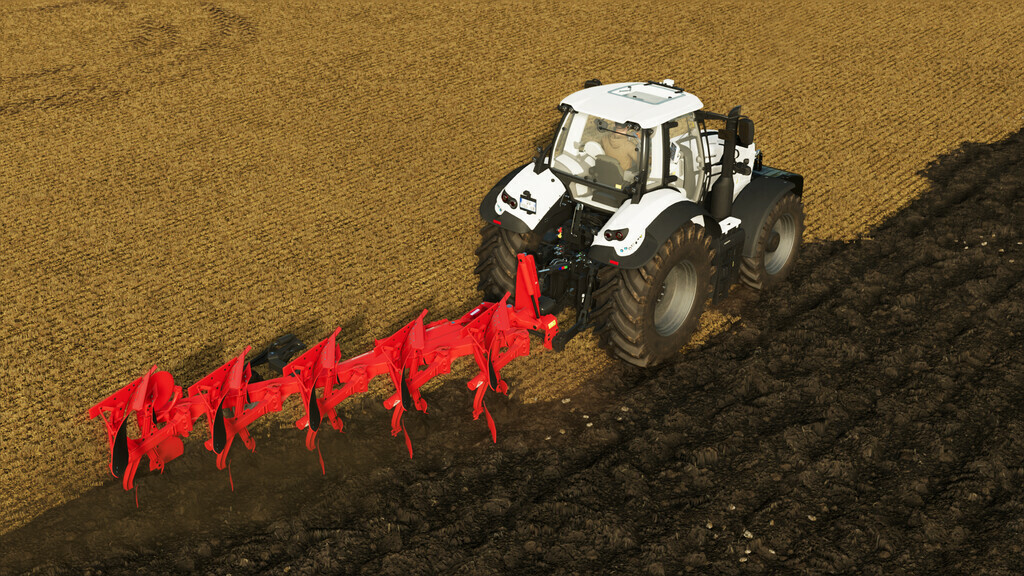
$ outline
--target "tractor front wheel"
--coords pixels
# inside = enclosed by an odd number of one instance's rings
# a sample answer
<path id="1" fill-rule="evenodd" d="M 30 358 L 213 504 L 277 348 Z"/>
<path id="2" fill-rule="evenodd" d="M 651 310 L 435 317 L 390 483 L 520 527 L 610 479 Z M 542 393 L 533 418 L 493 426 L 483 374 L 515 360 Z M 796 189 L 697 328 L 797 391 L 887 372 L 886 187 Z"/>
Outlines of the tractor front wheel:
<path id="1" fill-rule="evenodd" d="M 599 275 L 599 288 L 595 293 L 597 331 L 604 346 L 613 354 L 639 367 L 652 366 L 672 357 L 686 344 L 697 327 L 711 291 L 712 264 L 714 256 L 710 238 L 702 227 L 688 223 L 674 233 L 661 247 L 656 255 L 642 267 L 628 270 L 611 267 L 603 268 Z"/>

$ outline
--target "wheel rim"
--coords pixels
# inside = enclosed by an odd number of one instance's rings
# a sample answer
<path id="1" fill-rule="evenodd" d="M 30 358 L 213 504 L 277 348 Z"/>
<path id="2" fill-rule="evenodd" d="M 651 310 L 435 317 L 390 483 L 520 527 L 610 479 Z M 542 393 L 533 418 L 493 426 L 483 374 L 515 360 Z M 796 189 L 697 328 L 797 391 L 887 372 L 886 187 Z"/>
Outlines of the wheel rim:
<path id="1" fill-rule="evenodd" d="M 670 270 L 661 288 L 660 295 L 656 303 L 654 311 L 654 322 L 656 332 L 662 336 L 668 336 L 676 332 L 683 324 L 689 316 L 696 300 L 698 282 L 696 269 L 690 261 L 684 261 L 679 263 Z"/>
<path id="2" fill-rule="evenodd" d="M 783 214 L 775 223 L 768 238 L 778 235 L 778 243 L 774 250 L 769 251 L 766 249 L 764 256 L 764 266 L 767 274 L 773 275 L 779 272 L 789 261 L 796 244 L 796 222 L 792 214 Z"/>

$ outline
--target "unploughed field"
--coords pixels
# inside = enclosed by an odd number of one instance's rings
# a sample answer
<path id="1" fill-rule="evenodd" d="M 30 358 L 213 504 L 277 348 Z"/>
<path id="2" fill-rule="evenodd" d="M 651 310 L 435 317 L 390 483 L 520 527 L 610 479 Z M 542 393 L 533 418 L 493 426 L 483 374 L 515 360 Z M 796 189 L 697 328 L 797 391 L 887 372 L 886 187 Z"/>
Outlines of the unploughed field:
<path id="1" fill-rule="evenodd" d="M 183 562 L 178 568 L 237 573 L 284 570 L 455 572 L 613 568 L 668 573 L 708 563 L 721 572 L 779 568 L 823 573 L 873 565 L 878 573 L 928 573 L 946 566 L 969 573 L 1011 573 L 1022 560 L 1020 397 L 1021 249 L 1020 144 L 976 145 L 931 171 L 937 189 L 905 211 L 929 186 L 921 168 L 967 141 L 996 142 L 1024 123 L 1024 7 L 998 2 L 784 3 L 712 6 L 682 11 L 669 3 L 559 5 L 406 3 L 17 1 L 0 10 L 0 173 L 3 213 L 0 290 L 0 573 L 61 561 L 72 573 L 91 563 L 106 573 Z M 256 425 L 259 452 L 234 456 L 234 494 L 196 436 L 163 477 L 140 473 L 140 511 L 109 475 L 103 426 L 85 417 L 87 408 L 157 363 L 187 387 L 249 343 L 257 347 L 288 330 L 313 343 L 341 325 L 343 354 L 356 355 L 427 306 L 435 318 L 457 316 L 478 302 L 473 270 L 480 196 L 507 170 L 522 163 L 557 118 L 554 105 L 592 76 L 607 81 L 672 78 L 718 112 L 740 103 L 756 123 L 766 162 L 806 175 L 807 249 L 791 286 L 760 299 L 744 290 L 708 315 L 702 332 L 676 365 L 650 371 L 624 370 L 582 336 L 562 354 L 541 353 L 506 371 L 514 392 L 498 415 L 499 445 L 491 446 L 483 423 L 470 421 L 466 365 L 427 389 L 432 413 L 410 423 L 418 458 L 408 462 L 376 394 L 342 408 L 348 434 L 322 436 L 327 478 L 290 425 L 298 406 Z M 187 540 L 161 544 L 161 533 Z"/>

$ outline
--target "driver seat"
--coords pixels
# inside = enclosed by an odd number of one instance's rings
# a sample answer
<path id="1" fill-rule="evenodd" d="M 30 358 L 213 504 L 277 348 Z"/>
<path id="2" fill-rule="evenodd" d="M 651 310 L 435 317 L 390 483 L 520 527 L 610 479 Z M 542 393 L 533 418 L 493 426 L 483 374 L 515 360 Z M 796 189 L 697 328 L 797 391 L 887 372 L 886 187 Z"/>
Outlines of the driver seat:
<path id="1" fill-rule="evenodd" d="M 589 140 L 583 147 L 583 151 L 589 156 L 595 158 L 601 155 L 605 155 L 604 149 L 599 142 L 593 140 Z"/>
<path id="2" fill-rule="evenodd" d="M 596 181 L 607 185 L 625 187 L 626 183 L 623 169 L 616 159 L 608 155 L 600 155 L 595 157 L 595 164 L 590 170 L 591 175 Z"/>
<path id="3" fill-rule="evenodd" d="M 616 137 L 606 133 L 602 138 L 601 144 L 606 155 L 610 156 L 617 161 L 623 172 L 634 170 L 637 163 L 637 154 L 636 147 L 633 141 L 625 137 Z"/>

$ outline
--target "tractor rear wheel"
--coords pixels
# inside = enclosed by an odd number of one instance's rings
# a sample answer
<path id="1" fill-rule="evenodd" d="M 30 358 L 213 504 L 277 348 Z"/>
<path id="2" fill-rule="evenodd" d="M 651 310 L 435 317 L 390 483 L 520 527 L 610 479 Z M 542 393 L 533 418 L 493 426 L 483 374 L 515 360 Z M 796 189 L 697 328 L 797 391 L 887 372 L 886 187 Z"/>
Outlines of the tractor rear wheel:
<path id="1" fill-rule="evenodd" d="M 803 232 L 803 208 L 801 199 L 791 192 L 785 194 L 772 208 L 763 226 L 757 233 L 754 256 L 750 258 L 742 257 L 740 264 L 740 277 L 745 284 L 757 290 L 767 290 L 781 283 L 791 271 L 798 256 Z"/>
<path id="2" fill-rule="evenodd" d="M 595 293 L 597 331 L 603 344 L 612 354 L 640 367 L 652 366 L 672 357 L 686 344 L 697 327 L 711 292 L 714 255 L 710 238 L 702 227 L 688 223 L 674 233 L 661 247 L 655 256 L 640 268 L 631 270 L 608 267 L 601 270 L 599 276 L 599 288 Z"/>
<path id="3" fill-rule="evenodd" d="M 523 252 L 534 253 L 540 244 L 540 237 L 534 233 L 518 234 L 491 224 L 486 224 L 481 230 L 481 242 L 475 253 L 478 257 L 478 264 L 473 272 L 479 276 L 478 290 L 484 292 L 484 301 L 497 302 L 508 292 L 514 293 L 515 289 L 518 260 L 517 255 Z"/>

